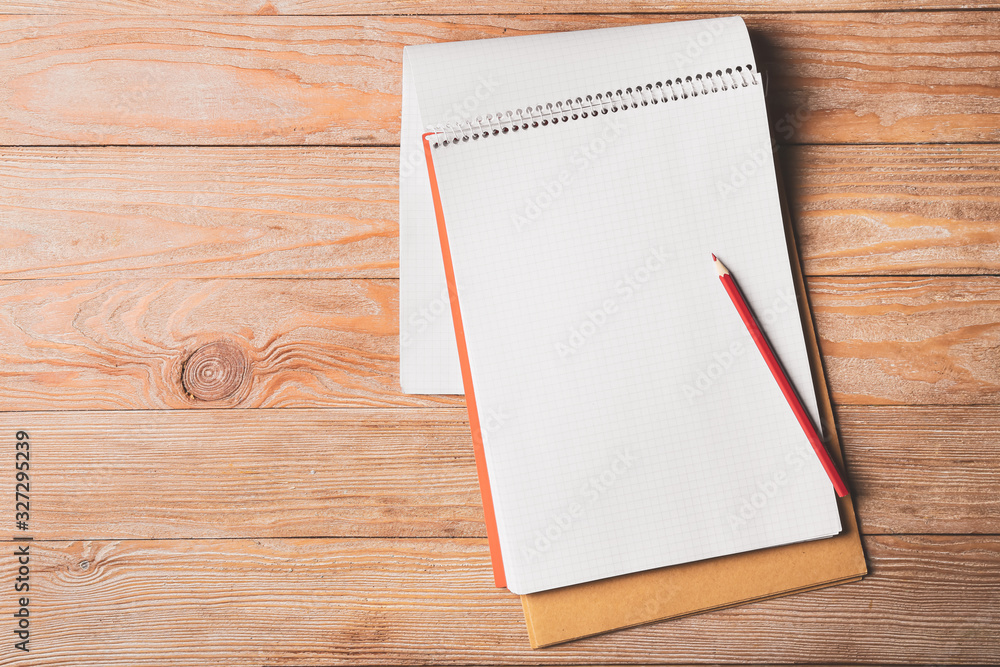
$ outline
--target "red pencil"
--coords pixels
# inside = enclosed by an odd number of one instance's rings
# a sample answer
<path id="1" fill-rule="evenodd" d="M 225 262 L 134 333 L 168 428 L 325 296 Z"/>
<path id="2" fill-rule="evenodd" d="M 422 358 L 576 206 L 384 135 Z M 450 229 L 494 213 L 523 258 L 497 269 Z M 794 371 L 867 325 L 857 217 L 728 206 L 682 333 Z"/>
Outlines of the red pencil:
<path id="1" fill-rule="evenodd" d="M 767 364 L 832 483 L 839 498 L 848 495 L 848 490 L 822 442 L 811 420 L 759 326 L 749 307 L 729 271 L 713 253 L 712 257 L 715 263 L 720 279 Z"/>

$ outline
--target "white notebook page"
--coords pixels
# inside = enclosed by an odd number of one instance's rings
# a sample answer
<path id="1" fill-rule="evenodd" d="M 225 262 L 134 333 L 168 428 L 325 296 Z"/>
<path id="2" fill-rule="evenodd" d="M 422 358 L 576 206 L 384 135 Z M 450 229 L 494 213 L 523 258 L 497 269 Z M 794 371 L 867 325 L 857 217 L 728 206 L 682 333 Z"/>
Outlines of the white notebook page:
<path id="1" fill-rule="evenodd" d="M 816 413 L 778 203 L 761 88 L 748 86 L 433 149 L 480 419 L 508 588 L 527 593 L 668 565 L 836 534 L 841 525 L 832 487 L 715 273 L 709 253 L 716 252 L 733 272 L 812 413 Z M 636 69 L 647 68 L 661 42 L 640 43 L 631 39 Z M 542 81 L 557 75 L 545 66 L 517 74 Z M 731 175 L 749 160 L 759 166 L 741 180 Z M 591 42 L 594 64 L 605 51 L 597 34 Z M 569 73 L 586 86 L 588 62 Z M 633 86 L 663 79 L 629 79 Z M 658 70 L 676 72 L 668 61 Z"/>
<path id="2" fill-rule="evenodd" d="M 417 101 L 416 82 L 411 70 L 409 57 L 404 59 L 399 191 L 400 207 L 400 375 L 402 391 L 414 394 L 462 394 L 463 390 L 453 325 L 425 158 L 420 138 L 425 129 Z M 473 88 L 472 99 L 476 99 Z"/>
<path id="3" fill-rule="evenodd" d="M 686 69 L 702 73 L 753 60 L 745 25 L 739 17 L 642 25 L 605 29 L 413 46 L 404 48 L 400 167 L 400 373 L 403 392 L 421 394 L 455 394 L 463 391 L 433 211 L 420 137 L 427 126 L 476 118 L 542 100 L 566 99 L 675 75 Z"/>

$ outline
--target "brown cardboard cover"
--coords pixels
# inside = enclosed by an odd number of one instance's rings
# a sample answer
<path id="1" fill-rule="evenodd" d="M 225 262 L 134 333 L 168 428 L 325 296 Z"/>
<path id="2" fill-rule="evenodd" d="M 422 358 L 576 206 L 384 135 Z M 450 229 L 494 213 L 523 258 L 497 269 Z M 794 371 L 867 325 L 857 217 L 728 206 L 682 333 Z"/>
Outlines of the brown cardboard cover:
<path id="1" fill-rule="evenodd" d="M 609 631 L 659 620 L 664 620 L 859 580 L 867 571 L 853 504 L 849 496 L 839 500 L 843 532 L 831 538 L 764 549 L 652 570 L 521 596 L 531 647 L 538 648 Z M 784 215 L 791 260 L 804 332 L 812 366 L 825 439 L 832 457 L 843 472 L 843 459 L 789 216 L 786 208 Z"/>

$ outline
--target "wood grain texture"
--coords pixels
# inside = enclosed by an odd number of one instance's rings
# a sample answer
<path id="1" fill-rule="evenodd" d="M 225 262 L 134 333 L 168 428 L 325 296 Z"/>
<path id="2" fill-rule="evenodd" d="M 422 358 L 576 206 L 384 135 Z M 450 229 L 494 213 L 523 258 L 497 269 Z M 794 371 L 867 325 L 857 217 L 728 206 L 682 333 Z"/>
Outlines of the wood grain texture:
<path id="1" fill-rule="evenodd" d="M 398 144 L 401 46 L 412 44 L 615 26 L 703 16 L 699 15 L 574 15 L 545 16 L 351 17 L 102 18 L 29 16 L 0 18 L 0 144 Z M 993 12 L 937 12 L 749 15 L 747 20 L 754 37 L 759 68 L 769 73 L 768 89 L 778 140 L 797 143 L 936 142 L 1000 140 L 1000 17 Z"/>
<path id="2" fill-rule="evenodd" d="M 324 15 L 491 14 L 587 13 L 634 13 L 693 12 L 746 13 L 766 11 L 877 10 L 962 9 L 969 5 L 953 0 L 818 0 L 812 2 L 801 0 L 771 0 L 766 3 L 737 0 L 720 1 L 688 0 L 657 2 L 653 0 L 551 0 L 543 4 L 511 0 L 499 2 L 448 0 L 408 0 L 404 2 L 384 0 L 169 0 L 10 0 L 4 4 L 4 12 L 11 14 L 209 15 Z M 998 3 L 986 1 L 975 3 L 978 8 L 996 7 Z"/>
<path id="3" fill-rule="evenodd" d="M 777 152 L 797 230 L 799 245 L 806 275 L 863 274 L 996 274 L 1000 269 L 998 247 L 1000 224 L 1000 147 L 993 145 L 931 146 L 813 146 L 781 147 Z"/>
<path id="4" fill-rule="evenodd" d="M 0 665 L 652 664 L 995 664 L 1000 653 L 1000 407 L 1000 278 L 941 274 L 997 274 L 1000 185 L 1000 12 L 968 11 L 953 0 L 793 0 L 654 3 L 650 0 L 558 0 L 547 4 L 361 0 L 12 0 L 0 16 L 0 243 L 0 433 L 32 432 L 32 651 L 28 659 L 0 644 Z M 695 12 L 746 12 L 759 64 L 767 73 L 768 101 L 806 270 L 872 575 L 865 582 L 530 652 L 517 598 L 493 587 L 462 398 L 404 396 L 399 391 L 396 187 L 401 48 L 411 44 L 699 18 Z M 2 543 L 0 613 L 15 611 L 13 542 Z M 10 504 L 2 504 L 0 518 L 11 528 Z"/>
<path id="5" fill-rule="evenodd" d="M 398 150 L 388 149 L 301 148 L 217 148 L 104 147 L 100 148 L 10 148 L 0 150 L 0 278 L 105 277 L 396 277 L 398 273 Z"/>
<path id="6" fill-rule="evenodd" d="M 460 404 L 457 398 L 402 395 L 398 377 L 398 290 L 396 281 L 318 280 L 214 280 L 124 281 L 100 280 L 40 281 L 0 282 L 0 410 L 61 409 L 410 405 Z M 186 362 L 203 346 L 220 342 L 236 347 L 245 359 L 245 375 L 235 393 L 217 401 L 199 400 L 182 382 Z"/>
<path id="7" fill-rule="evenodd" d="M 1000 538 L 967 536 L 868 537 L 864 541 L 872 575 L 864 581 L 711 614 L 651 625 L 538 651 L 529 650 L 518 598 L 492 586 L 485 540 L 333 540 L 327 539 L 38 542 L 32 544 L 32 665 L 99 664 L 251 664 L 306 665 L 375 664 L 606 664 L 612 655 L 616 664 L 761 663 L 883 664 L 887 663 L 992 664 L 1000 650 L 998 605 L 1000 593 Z M 0 557 L 0 578 L 13 581 L 14 557 Z M 0 604 L 10 610 L 14 590 L 4 586 Z M 1 664 L 17 664 L 6 648 Z"/>
<path id="8" fill-rule="evenodd" d="M 468 420 L 464 408 L 434 409 L 364 409 L 155 411 L 0 413 L 0 434 L 26 430 L 32 441 L 32 535 L 39 539 L 204 538 L 326 536 L 389 537 L 486 537 Z M 6 527 L 13 524 L 12 504 L 0 505 Z"/>
<path id="9" fill-rule="evenodd" d="M 398 381 L 398 280 L 151 280 L 121 281 L 109 280 L 41 280 L 0 283 L 0 410 L 129 409 L 212 407 L 309 407 L 462 405 L 460 397 L 403 396 Z M 950 405 L 993 403 L 1000 399 L 1000 365 L 997 351 L 1000 334 L 999 277 L 811 278 L 809 291 L 834 401 L 838 404 L 927 404 Z M 248 376 L 233 395 L 217 401 L 199 401 L 181 383 L 185 361 L 202 346 L 221 341 L 234 345 L 246 355 Z"/>
<path id="10" fill-rule="evenodd" d="M 842 404 L 995 404 L 1000 398 L 1000 277 L 904 277 L 896 278 L 809 278 L 808 289 L 834 402 Z"/>
<path id="11" fill-rule="evenodd" d="M 486 537 L 465 409 L 363 409 L 252 410 L 0 413 L 0 433 L 28 432 L 32 440 L 30 534 L 44 540 L 331 537 Z M 865 406 L 844 406 L 838 414 L 849 479 L 863 533 L 1000 533 L 1000 440 L 996 436 L 1000 408 Z M 14 525 L 13 506 L 0 505 L 0 525 Z"/>
<path id="12" fill-rule="evenodd" d="M 109 277 L 127 278 L 220 277 L 354 277 L 393 278 L 398 276 L 397 150 L 393 148 L 283 147 L 62 147 L 0 149 L 0 278 Z M 995 230 L 1000 223 L 1000 146 L 967 144 L 951 146 L 781 146 L 776 153 L 785 177 L 807 275 L 918 273 L 1000 273 Z"/>
<path id="13" fill-rule="evenodd" d="M 845 449 L 852 492 L 862 533 L 1000 533 L 1000 439 L 997 426 L 1000 422 L 1000 406 L 843 406 L 838 411 L 839 432 Z"/>

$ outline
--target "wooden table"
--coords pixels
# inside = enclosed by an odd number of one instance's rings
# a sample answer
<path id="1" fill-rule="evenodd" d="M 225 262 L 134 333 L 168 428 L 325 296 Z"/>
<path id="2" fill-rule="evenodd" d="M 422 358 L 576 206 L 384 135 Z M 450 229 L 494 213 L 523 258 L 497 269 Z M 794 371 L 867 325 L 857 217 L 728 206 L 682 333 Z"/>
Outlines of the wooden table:
<path id="1" fill-rule="evenodd" d="M 692 1 L 550 0 L 544 10 L 525 2 L 298 0 L 8 0 L 0 24 L 0 427 L 3 439 L 0 665 L 386 664 L 996 663 L 1000 658 L 1000 254 L 1000 15 L 951 0 Z M 398 383 L 397 176 L 401 49 L 403 45 L 682 19 L 742 12 L 751 28 L 769 101 L 872 575 L 862 582 L 532 652 L 517 597 L 493 588 L 463 400 L 403 395 Z M 23 531 L 14 524 L 16 432 L 30 437 L 30 515 Z M 15 649 L 19 596 L 29 597 L 30 654 Z M 30 593 L 16 593 L 18 549 L 28 544 Z"/>

